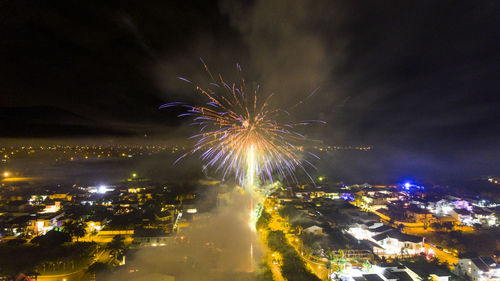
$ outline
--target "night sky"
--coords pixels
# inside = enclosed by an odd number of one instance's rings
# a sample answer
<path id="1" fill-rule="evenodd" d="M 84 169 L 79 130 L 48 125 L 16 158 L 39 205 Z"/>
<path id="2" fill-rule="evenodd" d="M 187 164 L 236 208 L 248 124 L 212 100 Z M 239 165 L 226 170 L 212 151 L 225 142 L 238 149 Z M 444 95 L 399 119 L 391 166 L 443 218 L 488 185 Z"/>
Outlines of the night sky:
<path id="1" fill-rule="evenodd" d="M 242 64 L 247 80 L 258 81 L 266 93 L 275 92 L 274 102 L 287 106 L 319 89 L 295 115 L 299 118 L 326 120 L 328 125 L 309 133 L 329 144 L 373 145 L 390 163 L 413 162 L 409 167 L 446 170 L 452 175 L 466 172 L 472 175 L 500 173 L 499 89 L 500 85 L 500 3 L 496 1 L 266 1 L 70 1 L 17 1 L 0 2 L 0 113 L 0 137 L 67 137 L 173 135 L 185 126 L 185 121 L 175 118 L 176 112 L 157 109 L 163 103 L 180 100 L 194 102 L 198 100 L 189 86 L 175 77 L 182 76 L 197 81 L 206 77 L 199 59 L 203 58 L 214 71 L 229 77 L 234 74 L 236 62 Z"/>

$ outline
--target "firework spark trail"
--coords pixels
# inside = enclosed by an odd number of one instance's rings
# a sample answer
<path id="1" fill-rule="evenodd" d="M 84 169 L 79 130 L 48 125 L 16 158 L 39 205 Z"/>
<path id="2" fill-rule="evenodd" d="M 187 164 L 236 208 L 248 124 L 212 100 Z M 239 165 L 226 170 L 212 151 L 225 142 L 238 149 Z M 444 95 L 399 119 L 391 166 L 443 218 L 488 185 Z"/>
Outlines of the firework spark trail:
<path id="1" fill-rule="evenodd" d="M 254 175 L 264 181 L 273 181 L 273 175 L 277 174 L 284 179 L 289 178 L 297 182 L 295 171 L 300 169 L 312 180 L 306 169 L 305 165 L 315 168 L 309 161 L 299 159 L 302 152 L 301 145 L 306 138 L 294 129 L 298 127 L 324 121 L 311 120 L 280 122 L 285 117 L 291 118 L 290 112 L 277 108 L 271 108 L 268 102 L 272 95 L 261 101 L 258 85 L 253 91 L 247 91 L 246 81 L 242 78 L 238 85 L 235 83 L 229 84 L 225 82 L 221 75 L 213 76 L 206 64 L 202 61 L 206 71 L 212 80 L 207 89 L 195 86 L 197 91 L 209 100 L 204 106 L 194 106 L 181 102 L 170 102 L 159 108 L 178 107 L 186 107 L 187 111 L 178 117 L 188 116 L 193 117 L 193 124 L 201 126 L 200 132 L 190 137 L 197 140 L 192 150 L 181 156 L 176 162 L 185 157 L 201 151 L 200 158 L 204 161 L 207 167 L 215 167 L 216 171 L 221 172 L 224 178 L 233 173 L 241 186 L 253 185 Z M 185 82 L 193 84 L 189 79 L 177 77 Z M 298 101 L 290 110 L 300 105 L 303 101 Z M 238 74 L 242 72 L 240 64 L 237 68 Z M 315 154 L 309 153 L 317 158 Z"/>

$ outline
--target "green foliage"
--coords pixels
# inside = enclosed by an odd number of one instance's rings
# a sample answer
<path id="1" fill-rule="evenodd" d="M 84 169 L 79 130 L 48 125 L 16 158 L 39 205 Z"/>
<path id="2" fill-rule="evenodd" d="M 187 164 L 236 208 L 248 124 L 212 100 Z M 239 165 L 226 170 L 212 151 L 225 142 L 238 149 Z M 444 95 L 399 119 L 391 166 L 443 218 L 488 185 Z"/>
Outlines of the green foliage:
<path id="1" fill-rule="evenodd" d="M 43 235 L 41 235 L 36 237 L 31 240 L 31 243 L 49 247 L 56 246 L 60 245 L 66 242 L 71 242 L 72 240 L 70 236 L 66 233 L 53 230 L 52 230 Z"/>
<path id="2" fill-rule="evenodd" d="M 267 229 L 268 227 L 268 225 L 271 219 L 271 215 L 264 210 L 263 210 L 258 220 L 257 221 L 256 225 L 256 229 L 260 230 L 261 229 Z"/>
<path id="3" fill-rule="evenodd" d="M 333 247 L 338 249 L 345 248 L 349 243 L 344 234 L 340 228 L 325 228 L 325 231 L 328 235 L 329 242 L 328 244 L 333 246 Z"/>
<path id="4" fill-rule="evenodd" d="M 371 272 L 372 268 L 372 264 L 367 260 L 364 261 L 362 266 L 364 271 L 367 272 Z"/>
<path id="5" fill-rule="evenodd" d="M 7 276 L 14 278 L 21 272 L 28 274 L 31 272 L 43 272 L 43 265 L 49 265 L 46 270 L 50 270 L 50 265 L 55 264 L 69 267 L 71 265 L 82 266 L 88 262 L 92 252 L 96 246 L 92 243 L 80 243 L 56 245 L 51 243 L 47 244 L 33 245 L 34 244 L 11 245 L 4 243 L 0 245 L 0 276 Z"/>
<path id="6" fill-rule="evenodd" d="M 86 227 L 85 223 L 80 221 L 71 220 L 66 222 L 63 225 L 63 231 L 71 236 L 76 236 L 78 242 L 78 238 L 84 237 L 86 234 Z"/>
<path id="7" fill-rule="evenodd" d="M 446 249 L 451 250 L 455 249 L 463 256 L 464 254 L 477 255 L 490 255 L 497 247 L 494 246 L 500 244 L 500 229 L 487 229 L 489 230 L 470 232 L 463 232 L 458 230 L 446 231 L 437 231 L 427 235 L 426 240 L 433 244 L 438 245 Z"/>
<path id="8" fill-rule="evenodd" d="M 107 226 L 106 229 L 134 229 L 136 225 L 140 225 L 142 223 L 143 213 L 141 210 L 135 210 L 133 211 L 125 214 L 117 215 L 113 215 L 110 222 Z"/>
<path id="9" fill-rule="evenodd" d="M 94 262 L 93 264 L 88 267 L 87 271 L 88 273 L 92 273 L 98 275 L 107 273 L 111 272 L 111 266 L 106 263 L 98 262 Z"/>
<path id="10" fill-rule="evenodd" d="M 305 264 L 303 260 L 297 253 L 293 247 L 287 243 L 286 237 L 282 231 L 271 231 L 268 235 L 268 245 L 271 250 L 276 251 L 280 253 L 282 257 L 282 261 L 281 270 L 283 275 L 287 280 L 292 281 L 317 281 L 321 280 L 318 278 L 306 268 Z"/>
<path id="11" fill-rule="evenodd" d="M 328 245 L 328 238 L 324 236 L 321 236 L 310 233 L 304 232 L 301 235 L 301 239 L 303 243 L 304 246 L 311 250 L 318 250 L 322 248 L 326 248 Z"/>
<path id="12" fill-rule="evenodd" d="M 114 256 L 115 260 L 119 257 L 117 256 L 122 253 L 125 249 L 125 245 L 124 241 L 125 239 L 124 237 L 120 235 L 117 235 L 113 237 L 112 241 L 107 244 L 107 248 L 109 249 L 111 254 Z"/>
<path id="13" fill-rule="evenodd" d="M 271 270 L 267 262 L 262 262 L 259 266 L 256 273 L 255 280 L 258 281 L 266 281 L 273 280 L 273 275 Z"/>
<path id="14" fill-rule="evenodd" d="M 124 237 L 120 235 L 117 235 L 113 237 L 112 241 L 108 243 L 108 248 L 113 250 L 114 249 L 123 249 L 124 247 L 124 242 L 125 238 Z"/>
<path id="15" fill-rule="evenodd" d="M 7 245 L 12 246 L 19 246 L 24 244 L 28 241 L 24 239 L 15 238 L 17 239 L 13 239 L 6 242 Z"/>
<path id="16" fill-rule="evenodd" d="M 267 238 L 268 240 L 268 244 L 270 249 L 274 251 L 282 251 L 285 246 L 288 246 L 286 241 L 286 237 L 282 231 L 270 231 Z"/>
<path id="17" fill-rule="evenodd" d="M 449 222 L 438 223 L 440 222 L 435 222 L 431 224 L 431 227 L 437 230 L 442 230 L 447 229 L 445 230 L 451 231 L 453 229 L 454 225 L 453 223 L 448 221 Z"/>
<path id="18" fill-rule="evenodd" d="M 288 219 L 292 218 L 298 215 L 298 212 L 294 206 L 290 205 L 285 205 L 284 207 L 279 210 L 279 212 L 280 216 Z"/>

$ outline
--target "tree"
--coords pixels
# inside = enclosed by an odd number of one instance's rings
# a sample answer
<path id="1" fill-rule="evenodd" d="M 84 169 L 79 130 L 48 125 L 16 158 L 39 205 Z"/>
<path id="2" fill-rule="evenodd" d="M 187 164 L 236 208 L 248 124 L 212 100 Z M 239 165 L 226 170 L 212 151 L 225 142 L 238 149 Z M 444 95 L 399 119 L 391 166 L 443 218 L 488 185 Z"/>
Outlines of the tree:
<path id="1" fill-rule="evenodd" d="M 271 231 L 268 235 L 267 239 L 268 239 L 269 248 L 274 251 L 280 251 L 284 250 L 282 248 L 285 243 L 286 245 L 286 239 L 284 233 L 281 231 Z"/>
<path id="2" fill-rule="evenodd" d="M 99 262 L 95 262 L 87 268 L 87 273 L 91 274 L 91 276 L 95 277 L 92 279 L 96 280 L 95 276 L 99 274 L 101 274 L 106 273 L 110 271 L 110 267 L 108 264 Z"/>
<path id="3" fill-rule="evenodd" d="M 259 281 L 264 281 L 273 280 L 273 276 L 272 272 L 270 268 L 266 262 L 262 262 L 259 266 L 257 271 L 256 274 L 256 280 Z"/>
<path id="4" fill-rule="evenodd" d="M 402 223 L 398 225 L 398 231 L 399 229 L 401 233 L 402 231 L 403 233 L 405 225 Z"/>
<path id="5" fill-rule="evenodd" d="M 285 205 L 284 207 L 279 210 L 280 217 L 281 216 L 289 219 L 293 217 L 298 213 L 295 207 L 291 205 Z"/>
<path id="6" fill-rule="evenodd" d="M 74 236 L 78 237 L 77 238 L 77 243 L 79 240 L 79 238 L 81 238 L 85 236 L 87 232 L 84 224 L 82 223 L 78 223 L 75 229 Z"/>
<path id="7" fill-rule="evenodd" d="M 63 225 L 63 231 L 69 234 L 71 237 L 76 236 L 77 238 L 77 243 L 79 239 L 79 238 L 84 237 L 86 234 L 86 230 L 85 223 L 80 221 L 70 220 L 71 221 L 66 221 Z"/>
<path id="8" fill-rule="evenodd" d="M 7 245 L 12 246 L 19 246 L 25 244 L 27 241 L 25 239 L 21 239 L 17 238 L 16 239 L 8 240 L 6 243 Z"/>
<path id="9" fill-rule="evenodd" d="M 445 222 L 441 225 L 449 231 L 453 230 L 454 224 L 453 222 L 449 221 Z"/>
<path id="10" fill-rule="evenodd" d="M 30 243 L 38 244 L 41 246 L 49 246 L 51 247 L 60 245 L 66 242 L 71 242 L 72 240 L 70 236 L 66 233 L 53 230 L 51 230 L 44 235 L 38 236 L 32 239 Z"/>
<path id="11" fill-rule="evenodd" d="M 431 222 L 431 227 L 436 230 L 440 230 L 444 227 L 443 226 L 441 223 L 437 222 L 433 222 L 432 224 Z"/>
<path id="12" fill-rule="evenodd" d="M 124 237 L 120 235 L 117 235 L 113 237 L 112 241 L 108 243 L 107 247 L 110 251 L 111 255 L 113 255 L 115 260 L 119 259 L 118 258 L 118 255 L 123 252 L 125 248 L 125 244 L 124 242 L 125 238 Z"/>
<path id="13" fill-rule="evenodd" d="M 370 273 L 372 269 L 372 264 L 367 260 L 366 259 L 363 263 L 362 267 L 364 272 Z"/>
<path id="14" fill-rule="evenodd" d="M 63 231 L 72 237 L 73 237 L 76 230 L 77 225 L 76 221 L 72 220 L 67 220 L 69 221 L 64 222 L 62 226 L 63 227 Z"/>
<path id="15" fill-rule="evenodd" d="M 264 210 L 263 210 L 256 224 L 256 228 L 260 230 L 261 229 L 267 229 L 268 227 L 268 225 L 271 219 L 271 215 Z"/>
<path id="16" fill-rule="evenodd" d="M 328 274 L 328 279 L 330 279 L 334 269 L 334 264 L 337 264 L 338 258 L 337 254 L 333 251 L 329 251 L 327 254 L 327 257 L 328 261 L 326 262 L 326 266 Z"/>

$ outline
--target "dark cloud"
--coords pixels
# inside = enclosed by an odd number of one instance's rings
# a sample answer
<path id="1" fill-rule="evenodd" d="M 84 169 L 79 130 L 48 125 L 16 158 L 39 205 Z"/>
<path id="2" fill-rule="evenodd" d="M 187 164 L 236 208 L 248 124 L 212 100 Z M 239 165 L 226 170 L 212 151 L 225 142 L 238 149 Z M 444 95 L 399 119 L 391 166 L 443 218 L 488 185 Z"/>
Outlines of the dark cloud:
<path id="1" fill-rule="evenodd" d="M 182 76 L 201 83 L 207 78 L 198 58 L 203 57 L 214 72 L 221 73 L 230 80 L 234 75 L 236 62 L 241 63 L 249 81 L 258 81 L 266 93 L 274 92 L 273 102 L 286 106 L 320 88 L 305 104 L 293 113 L 300 118 L 327 120 L 329 125 L 306 132 L 329 143 L 364 144 L 395 151 L 392 155 L 425 157 L 420 163 L 435 161 L 429 155 L 440 155 L 445 163 L 469 157 L 473 163 L 486 162 L 478 157 L 485 157 L 498 167 L 498 157 L 488 157 L 486 151 L 498 151 L 499 135 L 495 129 L 498 118 L 498 82 L 500 42 L 496 34 L 499 27 L 498 2 L 419 1 L 414 3 L 377 1 L 228 1 L 185 2 L 150 1 L 146 4 L 119 2 L 98 3 L 63 1 L 50 5 L 43 2 L 18 1 L 2 3 L 1 29 L 5 39 L 0 44 L 2 51 L 0 76 L 2 105 L 14 107 L 46 105 L 66 110 L 96 121 L 103 126 L 133 134 L 160 133 L 186 124 L 175 118 L 177 111 L 158 111 L 158 106 L 167 101 L 198 101 L 189 86 L 175 77 Z M 476 171 L 462 162 L 462 168 Z"/>

